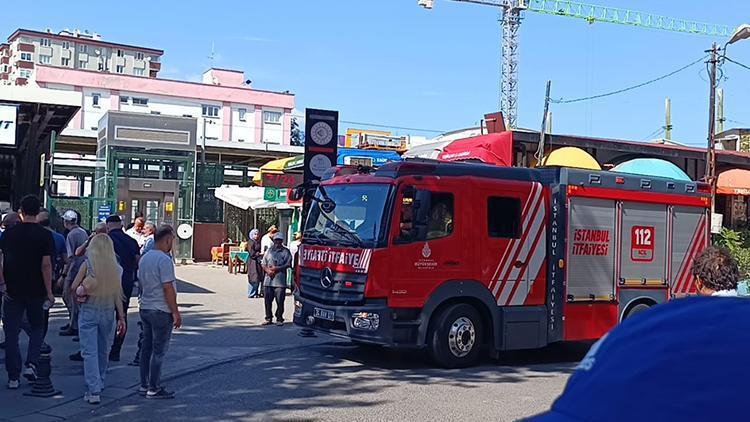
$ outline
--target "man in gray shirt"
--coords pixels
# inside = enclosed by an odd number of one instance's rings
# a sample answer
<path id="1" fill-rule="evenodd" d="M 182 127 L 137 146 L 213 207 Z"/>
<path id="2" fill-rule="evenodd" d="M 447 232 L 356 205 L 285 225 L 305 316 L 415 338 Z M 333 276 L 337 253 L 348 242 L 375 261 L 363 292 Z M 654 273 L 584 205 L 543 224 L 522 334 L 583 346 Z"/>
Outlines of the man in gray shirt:
<path id="1" fill-rule="evenodd" d="M 75 336 L 78 332 L 78 303 L 76 302 L 75 295 L 70 288 L 79 270 L 81 265 L 86 260 L 85 256 L 76 256 L 75 252 L 78 248 L 86 243 L 89 237 L 85 230 L 80 227 L 77 213 L 73 210 L 68 210 L 62 216 L 65 227 L 68 231 L 65 242 L 67 254 L 67 265 L 64 271 L 64 280 L 62 292 L 62 296 L 70 316 L 69 324 L 60 331 L 60 335 L 65 336 Z M 70 356 L 72 360 L 77 360 L 80 356 L 80 352 Z"/>
<path id="2" fill-rule="evenodd" d="M 273 320 L 272 305 L 274 300 L 276 301 L 277 309 L 275 314 L 277 326 L 283 326 L 284 303 L 287 285 L 287 270 L 291 265 L 291 253 L 283 244 L 284 239 L 282 234 L 278 232 L 273 237 L 273 244 L 264 255 L 262 261 L 262 266 L 265 273 L 264 286 L 265 318 L 265 322 L 261 325 L 271 325 Z"/>
<path id="3" fill-rule="evenodd" d="M 173 261 L 170 255 L 176 234 L 171 226 L 165 225 L 158 228 L 154 235 L 154 247 L 140 258 L 138 277 L 141 289 L 139 299 L 139 310 L 144 334 L 140 358 L 140 385 L 139 392 L 150 399 L 168 399 L 174 397 L 174 393 L 166 390 L 160 383 L 161 367 L 166 353 L 173 329 L 179 329 L 181 325 L 181 319 L 176 300 L 176 280 Z"/>

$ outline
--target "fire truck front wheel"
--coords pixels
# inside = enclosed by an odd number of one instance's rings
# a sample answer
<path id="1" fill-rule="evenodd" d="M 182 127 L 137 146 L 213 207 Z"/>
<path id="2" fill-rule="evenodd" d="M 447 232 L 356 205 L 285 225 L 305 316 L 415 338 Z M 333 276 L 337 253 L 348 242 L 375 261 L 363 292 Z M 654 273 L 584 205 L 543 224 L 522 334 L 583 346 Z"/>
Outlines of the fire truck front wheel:
<path id="1" fill-rule="evenodd" d="M 456 368 L 467 367 L 475 364 L 480 355 L 483 343 L 482 335 L 483 331 L 482 320 L 478 312 L 473 306 L 466 304 L 453 304 L 444 308 L 436 314 L 430 326 L 430 342 L 432 357 L 438 365 L 447 368 Z"/>

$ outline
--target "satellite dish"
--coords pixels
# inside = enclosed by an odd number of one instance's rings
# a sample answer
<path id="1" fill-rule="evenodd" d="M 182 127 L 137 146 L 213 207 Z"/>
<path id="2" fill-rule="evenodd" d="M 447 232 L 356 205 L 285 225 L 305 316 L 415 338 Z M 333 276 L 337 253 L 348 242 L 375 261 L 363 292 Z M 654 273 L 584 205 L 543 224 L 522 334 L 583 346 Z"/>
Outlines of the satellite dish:
<path id="1" fill-rule="evenodd" d="M 179 225 L 177 229 L 177 236 L 181 239 L 186 240 L 192 237 L 193 233 L 193 229 L 192 226 L 186 223 L 182 223 L 184 224 Z"/>

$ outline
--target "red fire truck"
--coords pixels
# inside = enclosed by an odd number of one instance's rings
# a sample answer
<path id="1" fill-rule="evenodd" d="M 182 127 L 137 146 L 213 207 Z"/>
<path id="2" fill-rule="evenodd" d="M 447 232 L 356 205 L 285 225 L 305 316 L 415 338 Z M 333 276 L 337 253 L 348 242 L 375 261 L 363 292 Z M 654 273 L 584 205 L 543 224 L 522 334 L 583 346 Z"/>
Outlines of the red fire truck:
<path id="1" fill-rule="evenodd" d="M 315 195 L 304 230 L 296 282 L 294 323 L 365 344 L 427 348 L 437 363 L 448 368 L 472 365 L 481 353 L 542 347 L 552 342 L 597 339 L 622 320 L 651 306 L 695 291 L 690 269 L 693 259 L 708 243 L 710 189 L 707 184 L 654 177 L 564 168 L 530 169 L 475 164 L 414 160 L 384 165 L 372 173 L 341 175 L 322 182 Z"/>

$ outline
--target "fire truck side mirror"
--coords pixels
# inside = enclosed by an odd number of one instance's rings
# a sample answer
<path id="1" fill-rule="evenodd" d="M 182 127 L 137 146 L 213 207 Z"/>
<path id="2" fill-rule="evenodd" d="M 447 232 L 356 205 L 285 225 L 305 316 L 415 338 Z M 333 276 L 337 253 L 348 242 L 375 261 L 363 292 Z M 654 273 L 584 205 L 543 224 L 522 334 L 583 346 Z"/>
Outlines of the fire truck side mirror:
<path id="1" fill-rule="evenodd" d="M 303 199 L 305 193 L 305 189 L 306 188 L 302 187 L 291 188 L 288 194 L 288 199 L 292 201 L 298 201 L 302 199 Z"/>

